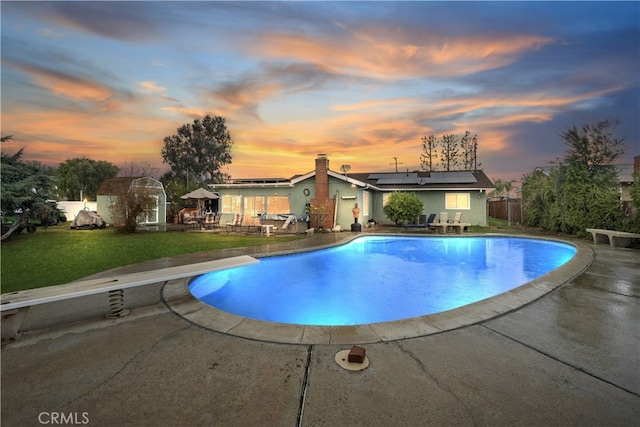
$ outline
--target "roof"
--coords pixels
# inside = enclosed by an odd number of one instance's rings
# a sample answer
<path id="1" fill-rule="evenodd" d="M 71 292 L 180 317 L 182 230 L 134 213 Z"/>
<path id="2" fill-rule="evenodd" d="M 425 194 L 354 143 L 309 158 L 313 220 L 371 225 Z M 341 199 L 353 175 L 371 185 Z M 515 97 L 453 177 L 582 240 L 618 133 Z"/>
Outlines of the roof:
<path id="1" fill-rule="evenodd" d="M 103 181 L 97 191 L 97 195 L 114 195 L 126 193 L 130 188 L 133 182 L 137 180 L 145 179 L 148 184 L 148 181 L 152 181 L 157 184 L 156 187 L 162 187 L 162 184 L 158 181 L 152 178 L 148 177 L 115 177 L 117 178 L 108 179 Z"/>
<path id="2" fill-rule="evenodd" d="M 440 171 L 428 172 L 424 171 L 404 172 L 389 172 L 351 173 L 347 174 L 328 170 L 329 176 L 340 179 L 360 187 L 374 188 L 380 191 L 417 191 L 459 189 L 491 189 L 495 186 L 482 170 L 472 171 Z M 216 188 L 261 187 L 275 186 L 280 187 L 287 186 L 291 187 L 301 181 L 315 176 L 315 171 L 311 171 L 305 174 L 295 175 L 289 179 L 241 179 L 222 184 L 215 184 Z"/>
<path id="3" fill-rule="evenodd" d="M 103 181 L 97 191 L 97 195 L 108 195 L 121 194 L 127 192 L 131 186 L 131 183 L 139 177 L 118 177 L 116 178 L 108 179 Z"/>

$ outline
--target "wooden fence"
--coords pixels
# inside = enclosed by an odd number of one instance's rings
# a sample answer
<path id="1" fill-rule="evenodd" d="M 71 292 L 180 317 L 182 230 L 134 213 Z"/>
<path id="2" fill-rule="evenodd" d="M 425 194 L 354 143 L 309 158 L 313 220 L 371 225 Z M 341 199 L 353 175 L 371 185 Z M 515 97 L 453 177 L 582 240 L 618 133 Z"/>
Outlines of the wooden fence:
<path id="1" fill-rule="evenodd" d="M 509 208 L 511 213 L 511 224 L 523 224 L 523 212 L 521 199 L 501 199 L 499 200 L 492 200 L 488 202 L 488 213 L 490 217 L 498 219 L 509 220 Z"/>

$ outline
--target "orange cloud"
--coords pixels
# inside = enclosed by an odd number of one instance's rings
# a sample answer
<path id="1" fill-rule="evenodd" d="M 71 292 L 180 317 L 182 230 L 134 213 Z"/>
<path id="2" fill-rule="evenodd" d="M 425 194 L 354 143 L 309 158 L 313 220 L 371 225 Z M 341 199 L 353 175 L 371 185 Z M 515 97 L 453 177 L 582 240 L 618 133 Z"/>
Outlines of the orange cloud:
<path id="1" fill-rule="evenodd" d="M 97 102 L 106 100 L 112 95 L 112 91 L 107 87 L 96 82 L 67 75 L 57 72 L 25 64 L 20 64 L 13 62 L 5 61 L 5 65 L 18 69 L 26 73 L 43 88 L 53 93 L 75 99 L 87 100 Z"/>
<path id="2" fill-rule="evenodd" d="M 491 69 L 509 64 L 515 60 L 516 56 L 527 51 L 534 50 L 553 42 L 552 38 L 538 36 L 514 34 L 508 35 L 488 35 L 471 37 L 452 38 L 443 42 L 431 35 L 416 35 L 411 43 L 407 43 L 403 40 L 394 40 L 393 35 L 382 31 L 378 34 L 371 30 L 363 31 L 355 30 L 352 38 L 343 38 L 338 41 L 319 38 L 313 39 L 303 36 L 277 33 L 261 35 L 260 42 L 247 48 L 255 54 L 273 58 L 285 58 L 319 64 L 337 74 L 354 74 L 385 79 L 393 79 L 409 77 L 424 77 L 445 73 L 449 75 L 459 75 Z"/>

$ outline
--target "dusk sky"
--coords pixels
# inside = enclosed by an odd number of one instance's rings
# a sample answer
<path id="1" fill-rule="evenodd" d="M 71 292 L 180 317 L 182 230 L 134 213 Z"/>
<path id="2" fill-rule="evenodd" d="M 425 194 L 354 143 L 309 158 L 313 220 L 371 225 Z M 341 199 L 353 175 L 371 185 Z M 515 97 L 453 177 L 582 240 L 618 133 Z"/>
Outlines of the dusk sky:
<path id="1" fill-rule="evenodd" d="M 394 171 L 394 157 L 398 157 L 399 170 L 419 170 L 422 136 L 470 132 L 478 135 L 480 163 L 489 177 L 520 180 L 523 174 L 563 156 L 566 148 L 559 134 L 571 126 L 609 118 L 621 120 L 615 135 L 626 138 L 626 155 L 617 162 L 629 164 L 640 151 L 640 2 L 121 2 L 1 2 L 1 68 L 2 136 L 13 135 L 14 140 L 1 148 L 8 153 L 25 147 L 24 158 L 56 166 L 67 159 L 84 156 L 117 164 L 132 162 L 149 163 L 166 172 L 160 153 L 164 137 L 174 134 L 179 127 L 207 114 L 224 116 L 233 139 L 233 163 L 224 170 L 234 178 L 287 177 L 312 170 L 317 153 L 327 153 L 333 170 L 350 163 L 352 172 Z"/>

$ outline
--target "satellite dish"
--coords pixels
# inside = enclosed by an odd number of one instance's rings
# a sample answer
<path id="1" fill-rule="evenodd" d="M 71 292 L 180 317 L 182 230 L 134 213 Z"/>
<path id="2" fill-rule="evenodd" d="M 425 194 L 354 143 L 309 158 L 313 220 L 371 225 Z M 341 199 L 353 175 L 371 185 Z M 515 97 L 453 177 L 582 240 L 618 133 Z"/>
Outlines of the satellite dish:
<path id="1" fill-rule="evenodd" d="M 346 164 L 345 165 L 341 165 L 340 169 L 341 169 L 342 172 L 346 174 L 351 168 L 351 166 Z"/>

